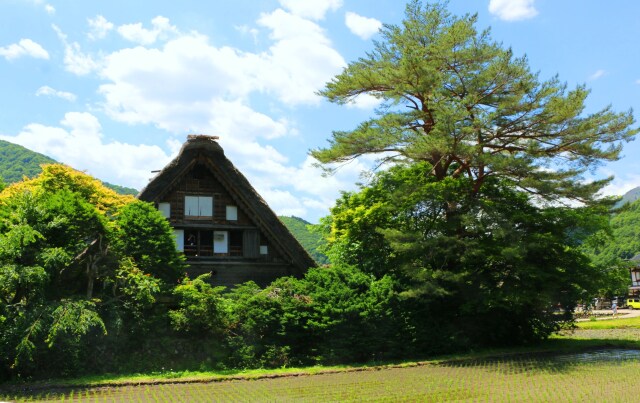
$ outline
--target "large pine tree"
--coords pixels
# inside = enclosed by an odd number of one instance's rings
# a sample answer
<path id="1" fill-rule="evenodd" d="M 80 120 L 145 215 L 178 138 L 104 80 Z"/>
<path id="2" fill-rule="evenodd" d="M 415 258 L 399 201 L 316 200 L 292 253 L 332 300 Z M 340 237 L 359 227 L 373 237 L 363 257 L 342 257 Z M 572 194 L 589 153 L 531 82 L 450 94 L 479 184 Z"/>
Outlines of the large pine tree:
<path id="1" fill-rule="evenodd" d="M 467 177 L 472 180 L 470 192 L 475 195 L 489 176 L 499 177 L 546 200 L 570 199 L 590 203 L 608 179 L 592 182 L 582 181 L 584 172 L 600 162 L 615 160 L 619 157 L 621 142 L 628 141 L 637 133 L 632 112 L 616 113 L 608 107 L 596 113 L 584 114 L 585 102 L 589 92 L 583 85 L 571 90 L 556 78 L 544 81 L 530 71 L 526 57 L 514 57 L 511 50 L 492 40 L 489 30 L 479 32 L 476 28 L 476 15 L 453 16 L 446 9 L 446 4 L 423 4 L 413 0 L 406 6 L 406 17 L 401 25 L 383 25 L 381 39 L 367 55 L 352 63 L 320 92 L 330 101 L 342 104 L 351 102 L 364 93 L 384 101 L 376 117 L 361 123 L 355 130 L 334 132 L 330 147 L 312 151 L 312 155 L 323 163 L 344 162 L 365 154 L 379 154 L 385 160 L 424 161 L 432 166 L 431 174 L 437 179 Z"/>

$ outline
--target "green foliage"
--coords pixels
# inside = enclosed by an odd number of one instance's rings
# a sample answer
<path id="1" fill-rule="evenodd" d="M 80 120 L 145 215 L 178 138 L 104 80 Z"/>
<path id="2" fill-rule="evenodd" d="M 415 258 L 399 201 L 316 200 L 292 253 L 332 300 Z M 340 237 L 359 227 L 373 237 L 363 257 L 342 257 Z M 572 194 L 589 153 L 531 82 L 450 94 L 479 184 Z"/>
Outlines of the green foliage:
<path id="1" fill-rule="evenodd" d="M 226 302 L 222 296 L 224 287 L 213 287 L 209 282 L 211 274 L 204 274 L 193 280 L 186 278 L 183 283 L 174 288 L 173 294 L 177 297 L 179 308 L 169 312 L 172 324 L 175 329 L 199 337 L 221 336 L 226 330 L 227 313 L 226 310 Z"/>
<path id="2" fill-rule="evenodd" d="M 173 238 L 172 228 L 162 214 L 149 203 L 139 201 L 135 201 L 121 209 L 115 221 L 115 240 L 114 244 L 121 254 L 131 257 L 139 269 L 156 277 L 163 280 L 166 284 L 173 286 L 184 276 L 184 255 L 177 250 Z"/>
<path id="3" fill-rule="evenodd" d="M 593 254 L 602 262 L 614 262 L 618 259 L 627 260 L 633 258 L 636 254 L 640 253 L 640 202 L 636 201 L 628 205 L 619 211 L 613 213 L 610 217 L 611 228 L 610 237 L 603 233 L 601 238 L 589 245 L 592 247 Z"/>
<path id="4" fill-rule="evenodd" d="M 559 304 L 569 313 L 580 299 L 596 291 L 612 276 L 606 265 L 590 261 L 582 245 L 607 226 L 606 213 L 615 200 L 599 198 L 598 193 L 610 180 L 586 181 L 582 175 L 602 162 L 619 159 L 621 144 L 637 134 L 632 113 L 615 113 L 608 107 L 592 114 L 583 113 L 588 90 L 581 85 L 570 91 L 556 78 L 542 82 L 529 68 L 526 58 L 518 58 L 491 39 L 489 30 L 476 30 L 477 16 L 452 16 L 443 4 L 423 4 L 416 0 L 409 2 L 401 25 L 385 25 L 373 50 L 344 69 L 320 92 L 330 101 L 345 105 L 364 93 L 383 101 L 376 115 L 351 131 L 334 132 L 329 147 L 311 152 L 322 163 L 343 163 L 367 154 L 376 154 L 396 166 L 375 176 L 371 184 L 359 192 L 344 194 L 323 224 L 330 244 L 327 253 L 333 263 L 351 264 L 379 278 L 389 274 L 397 283 L 416 349 L 421 352 L 486 344 L 522 343 L 540 340 L 559 328 L 559 321 L 572 319 L 552 313 Z M 582 207 L 566 208 L 567 201 L 578 201 Z"/>
<path id="5" fill-rule="evenodd" d="M 604 275 L 602 268 L 591 262 L 580 247 L 587 238 L 607 225 L 606 210 L 602 207 L 567 208 L 535 206 L 526 196 L 495 180 L 487 181 L 476 199 L 465 197 L 469 182 L 467 178 L 437 180 L 424 174 L 431 169 L 425 162 L 404 166 L 397 166 L 377 175 L 374 181 L 358 193 L 345 194 L 326 221 L 332 259 L 355 265 L 379 278 L 388 275 L 395 279 L 403 302 L 402 309 L 409 319 L 418 350 L 427 351 L 481 344 L 498 344 L 534 341 L 545 337 L 559 328 L 559 320 L 571 319 L 552 314 L 557 303 L 569 310 L 587 293 L 595 293 Z"/>
<path id="6" fill-rule="evenodd" d="M 598 265 L 604 268 L 608 275 L 607 280 L 600 287 L 599 295 L 613 296 L 618 295 L 626 295 L 630 281 L 629 269 L 638 262 L 628 261 L 640 252 L 640 201 L 635 201 L 608 215 L 610 222 L 610 229 L 600 232 L 585 244 L 584 249 Z"/>
<path id="7" fill-rule="evenodd" d="M 363 361 L 397 356 L 402 349 L 403 334 L 402 314 L 397 310 L 398 306 L 393 282 L 388 276 L 378 280 L 350 266 L 331 266 L 333 267 L 311 269 L 303 279 L 280 278 L 263 290 L 250 282 L 237 287 L 228 294 L 230 319 L 227 341 L 231 365 L 243 367 L 267 366 L 272 367 L 317 363 Z"/>
<path id="8" fill-rule="evenodd" d="M 279 216 L 279 218 L 310 255 L 319 265 L 328 264 L 329 262 L 328 257 L 321 252 L 326 243 L 321 234 L 314 225 L 298 217 Z"/>
<path id="9" fill-rule="evenodd" d="M 59 165 L 47 165 L 39 177 L 9 186 L 0 195 L 0 377 L 18 376 L 25 377 L 46 373 L 71 374 L 86 368 L 97 368 L 92 358 L 99 352 L 106 352 L 112 341 L 106 330 L 112 331 L 121 348 L 150 323 L 158 312 L 153 312 L 161 280 L 156 275 L 169 281 L 181 275 L 183 268 L 182 261 L 176 252 L 172 235 L 165 220 L 143 203 L 131 203 L 131 198 L 117 195 L 89 176 Z M 124 248 L 118 236 L 138 237 L 130 249 Z M 132 225 L 138 234 L 132 234 L 124 225 Z"/>

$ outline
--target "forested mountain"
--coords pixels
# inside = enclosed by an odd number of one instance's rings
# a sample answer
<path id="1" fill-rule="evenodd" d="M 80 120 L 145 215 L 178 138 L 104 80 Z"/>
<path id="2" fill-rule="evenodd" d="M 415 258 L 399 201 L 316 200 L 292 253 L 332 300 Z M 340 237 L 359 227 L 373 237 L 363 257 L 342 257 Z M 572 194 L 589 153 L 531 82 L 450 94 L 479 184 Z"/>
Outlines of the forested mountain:
<path id="1" fill-rule="evenodd" d="M 54 159 L 26 148 L 22 146 L 5 141 L 0 140 L 0 175 L 6 184 L 10 184 L 20 181 L 25 177 L 33 178 L 42 172 L 41 165 L 46 164 L 58 163 Z M 106 187 L 110 188 L 120 194 L 126 194 L 135 195 L 139 192 L 135 189 L 103 182 Z"/>
<path id="2" fill-rule="evenodd" d="M 316 262 L 320 265 L 329 263 L 327 256 L 318 251 L 319 246 L 324 246 L 325 242 L 321 235 L 310 230 L 310 223 L 301 218 L 293 216 L 290 217 L 286 216 L 279 216 L 280 219 L 294 236 L 307 251 Z"/>
<path id="3" fill-rule="evenodd" d="M 614 259 L 619 258 L 626 260 L 631 258 L 640 252 L 640 201 L 637 200 L 632 202 L 623 210 L 612 215 L 610 221 L 612 234 L 612 238 L 603 242 L 599 242 L 594 246 L 595 254 L 603 261 L 610 261 Z"/>
<path id="4" fill-rule="evenodd" d="M 623 195 L 621 200 L 616 204 L 616 207 L 620 207 L 624 205 L 624 204 L 631 203 L 639 199 L 640 199 L 640 186 L 632 189 Z"/>
<path id="5" fill-rule="evenodd" d="M 35 152 L 23 147 L 6 141 L 0 140 L 0 174 L 7 184 L 17 182 L 23 179 L 24 176 L 31 178 L 39 174 L 41 171 L 40 164 L 47 164 L 56 163 L 56 161 L 42 154 Z"/>

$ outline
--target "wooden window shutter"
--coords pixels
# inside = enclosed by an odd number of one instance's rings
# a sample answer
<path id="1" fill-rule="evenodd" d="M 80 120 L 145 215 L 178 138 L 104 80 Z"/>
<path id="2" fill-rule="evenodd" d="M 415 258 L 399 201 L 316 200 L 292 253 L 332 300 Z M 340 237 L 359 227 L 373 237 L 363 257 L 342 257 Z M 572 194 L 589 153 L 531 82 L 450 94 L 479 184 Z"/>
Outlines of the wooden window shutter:
<path id="1" fill-rule="evenodd" d="M 254 258 L 259 257 L 259 234 L 258 230 L 245 230 L 243 234 L 243 256 L 249 258 Z"/>

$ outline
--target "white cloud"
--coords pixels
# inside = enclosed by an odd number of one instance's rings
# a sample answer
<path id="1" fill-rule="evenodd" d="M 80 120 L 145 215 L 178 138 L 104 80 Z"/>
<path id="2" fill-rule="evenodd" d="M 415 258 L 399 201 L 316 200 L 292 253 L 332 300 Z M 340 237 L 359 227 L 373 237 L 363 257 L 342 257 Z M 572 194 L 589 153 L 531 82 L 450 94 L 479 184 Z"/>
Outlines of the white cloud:
<path id="1" fill-rule="evenodd" d="M 489 9 L 490 13 L 497 15 L 500 19 L 508 21 L 514 21 L 527 19 L 535 17 L 538 13 L 534 5 L 535 0 L 490 0 L 489 5 Z"/>
<path id="2" fill-rule="evenodd" d="M 90 18 L 87 20 L 90 28 L 90 32 L 86 35 L 92 40 L 103 39 L 108 33 L 110 31 L 114 28 L 114 24 L 110 22 L 104 17 L 102 15 L 98 15 L 92 19 Z"/>
<path id="3" fill-rule="evenodd" d="M 273 93 L 283 102 L 293 105 L 303 103 L 314 104 L 320 101 L 315 93 L 346 64 L 317 24 L 277 9 L 275 13 L 262 15 L 258 23 L 271 29 L 274 43 L 267 52 L 257 53 L 244 52 L 230 47 L 215 47 L 209 44 L 207 37 L 194 33 L 179 36 L 168 41 L 159 50 L 140 47 L 123 49 L 106 56 L 100 75 L 109 82 L 100 86 L 100 91 L 105 97 L 105 111 L 115 119 L 131 123 L 152 123 L 171 132 L 182 133 L 186 130 L 201 130 L 213 128 L 233 132 L 244 131 L 232 126 L 257 126 L 266 138 L 282 136 L 288 129 L 286 122 L 273 120 L 265 115 L 252 111 L 246 103 L 252 92 Z M 251 117 L 251 124 L 247 125 L 247 117 Z M 237 119 L 229 113 L 238 113 Z"/>
<path id="4" fill-rule="evenodd" d="M 71 71 L 95 71 L 103 81 L 98 91 L 103 97 L 102 110 L 114 120 L 131 124 L 150 124 L 174 134 L 203 133 L 220 136 L 220 143 L 229 157 L 248 178 L 276 212 L 293 214 L 313 220 L 328 213 L 328 209 L 339 195 L 339 189 L 351 189 L 364 165 L 351 164 L 334 176 L 323 178 L 320 169 L 313 167 L 311 158 L 296 164 L 268 143 L 272 139 L 296 135 L 296 124 L 274 113 L 268 114 L 251 105 L 255 95 L 267 95 L 289 105 L 316 104 L 321 100 L 315 93 L 347 64 L 333 47 L 324 30 L 314 22 L 280 9 L 260 16 L 256 26 L 268 29 L 270 46 L 261 52 L 248 52 L 227 46 L 213 46 L 207 37 L 196 32 L 182 33 L 177 30 L 159 46 L 140 45 L 102 54 L 98 60 L 83 53 L 77 43 L 69 44 L 66 36 L 57 30 L 69 53 L 77 57 L 74 64 L 69 56 L 66 68 Z M 112 162 L 113 177 L 103 179 L 115 183 L 138 187 L 142 176 L 145 184 L 149 170 L 163 168 L 167 157 L 156 150 L 154 154 L 140 146 L 106 143 L 95 134 L 100 132 L 100 127 L 85 130 L 94 144 L 86 146 L 108 155 L 119 151 L 126 155 L 133 150 L 156 155 L 155 161 L 138 166 L 128 160 Z M 77 132 L 78 120 L 89 121 L 92 115 L 70 115 L 61 126 L 53 128 L 35 124 L 27 126 L 20 135 L 24 143 L 36 144 L 34 133 L 56 132 L 49 143 L 60 142 L 59 148 L 47 145 L 60 160 L 92 172 L 102 159 L 95 155 L 81 156 L 64 150 L 64 146 L 77 150 L 84 144 L 72 145 L 71 137 Z M 161 34 L 147 36 L 143 27 L 131 29 L 140 34 L 139 42 L 156 43 Z M 360 97 L 354 106 L 371 108 L 378 101 L 370 97 Z M 141 170 L 132 179 L 117 179 L 126 170 Z M 174 153 L 183 143 L 174 138 L 167 144 Z M 254 35 L 258 33 L 257 29 L 247 26 L 238 30 Z M 86 56 L 87 69 L 80 69 L 80 56 Z"/>
<path id="5" fill-rule="evenodd" d="M 588 77 L 589 81 L 593 81 L 598 79 L 606 75 L 608 73 L 604 70 L 600 69 Z"/>
<path id="6" fill-rule="evenodd" d="M 354 108 L 366 110 L 370 110 L 375 108 L 379 106 L 382 102 L 382 100 L 368 94 L 360 94 L 355 99 L 345 105 L 349 108 Z"/>
<path id="7" fill-rule="evenodd" d="M 77 75 L 86 75 L 100 68 L 100 63 L 94 59 L 91 55 L 87 54 L 82 51 L 78 42 L 69 43 L 67 39 L 67 35 L 62 32 L 54 23 L 52 26 L 58 37 L 63 42 L 65 49 L 64 64 L 66 70 Z"/>
<path id="8" fill-rule="evenodd" d="M 61 91 L 56 90 L 48 86 L 41 86 L 36 92 L 36 96 L 51 96 L 61 98 L 71 102 L 74 102 L 77 98 L 75 94 L 69 92 Z"/>
<path id="9" fill-rule="evenodd" d="M 353 12 L 347 12 L 345 15 L 345 23 L 351 32 L 363 39 L 366 40 L 372 37 L 382 27 L 382 23 L 378 20 L 374 18 L 370 18 L 361 16 Z"/>
<path id="10" fill-rule="evenodd" d="M 3 56 L 5 59 L 10 60 L 16 59 L 25 56 L 29 56 L 34 58 L 49 59 L 49 54 L 42 46 L 30 39 L 22 39 L 17 43 L 12 44 L 5 47 L 0 47 L 0 56 Z"/>
<path id="11" fill-rule="evenodd" d="M 157 16 L 152 21 L 152 29 L 147 29 L 143 28 L 141 23 L 129 24 L 122 25 L 117 28 L 118 33 L 124 38 L 132 42 L 144 45 L 149 45 L 154 43 L 159 39 L 167 39 L 172 34 L 177 34 L 178 32 L 177 28 L 171 25 L 168 18 L 161 16 Z"/>
<path id="12" fill-rule="evenodd" d="M 44 0 L 24 0 L 28 3 L 30 3 L 36 6 L 39 6 L 43 5 L 45 11 L 50 15 L 56 14 L 55 13 L 55 8 L 50 4 L 48 4 L 44 3 Z"/>
<path id="13" fill-rule="evenodd" d="M 320 99 L 315 93 L 347 64 L 340 54 L 336 51 L 320 26 L 312 22 L 286 12 L 282 10 L 277 10 L 269 14 L 263 14 L 257 23 L 272 30 L 270 37 L 276 42 L 269 48 L 269 52 L 261 55 L 263 63 L 259 68 L 259 84 L 267 91 L 275 93 L 281 101 L 291 105 L 303 103 L 312 104 L 317 104 Z"/>
<path id="14" fill-rule="evenodd" d="M 239 26 L 233 26 L 236 30 L 244 35 L 251 35 L 255 44 L 257 42 L 259 31 L 258 29 L 250 27 L 246 25 L 241 25 Z"/>
<path id="15" fill-rule="evenodd" d="M 101 130 L 101 126 L 97 118 L 89 113 L 68 112 L 60 123 L 61 127 L 47 126 L 35 123 L 27 125 L 21 132 L 14 136 L 0 136 L 4 140 L 21 145 L 35 151 L 47 155 L 76 169 L 86 171 L 90 174 L 108 182 L 133 187 L 139 189 L 145 185 L 151 176 L 150 170 L 161 169 L 171 158 L 158 146 L 128 144 L 115 141 L 109 142 L 104 142 Z"/>
<path id="16" fill-rule="evenodd" d="M 343 0 L 315 0 L 311 1 L 307 0 L 279 0 L 280 4 L 294 15 L 315 20 L 322 20 L 328 10 L 334 11 L 340 8 L 343 4 Z"/>

